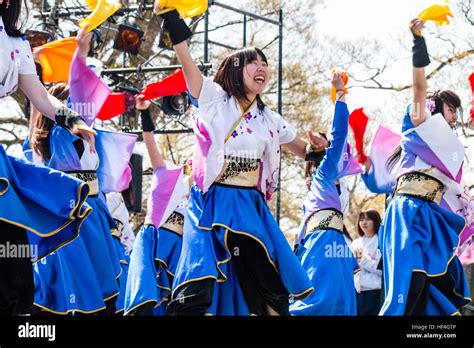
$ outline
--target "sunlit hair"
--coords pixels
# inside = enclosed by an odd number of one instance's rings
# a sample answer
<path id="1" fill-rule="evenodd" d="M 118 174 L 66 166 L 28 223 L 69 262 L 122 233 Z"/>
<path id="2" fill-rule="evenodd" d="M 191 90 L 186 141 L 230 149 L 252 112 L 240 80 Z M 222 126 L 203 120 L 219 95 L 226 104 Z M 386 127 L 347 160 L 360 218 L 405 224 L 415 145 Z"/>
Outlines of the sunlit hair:
<path id="1" fill-rule="evenodd" d="M 51 156 L 49 140 L 50 142 L 50 131 L 55 123 L 50 119 L 42 114 L 38 112 L 35 116 L 35 122 L 34 126 L 30 131 L 30 145 L 34 152 L 40 156 L 43 161 L 48 161 Z M 51 87 L 48 91 L 53 96 L 62 101 L 67 100 L 69 93 L 69 88 L 67 84 L 63 83 L 58 83 Z"/>
<path id="2" fill-rule="evenodd" d="M 244 82 L 244 68 L 247 64 L 256 60 L 260 56 L 263 61 L 268 64 L 267 58 L 266 57 L 262 50 L 254 47 L 249 47 L 235 52 L 227 56 L 220 64 L 217 70 L 217 72 L 214 78 L 214 82 L 218 83 L 227 93 L 229 96 L 233 96 L 239 100 L 244 100 L 250 102 L 247 97 Z M 259 94 L 256 98 L 258 108 L 263 111 L 265 105 Z"/>
<path id="3" fill-rule="evenodd" d="M 356 225 L 356 232 L 360 237 L 364 237 L 364 233 L 362 230 L 360 226 L 360 221 L 362 218 L 371 220 L 374 224 L 374 233 L 377 234 L 381 223 L 381 219 L 380 215 L 377 211 L 373 210 L 368 210 L 366 211 L 361 211 L 358 218 Z"/>

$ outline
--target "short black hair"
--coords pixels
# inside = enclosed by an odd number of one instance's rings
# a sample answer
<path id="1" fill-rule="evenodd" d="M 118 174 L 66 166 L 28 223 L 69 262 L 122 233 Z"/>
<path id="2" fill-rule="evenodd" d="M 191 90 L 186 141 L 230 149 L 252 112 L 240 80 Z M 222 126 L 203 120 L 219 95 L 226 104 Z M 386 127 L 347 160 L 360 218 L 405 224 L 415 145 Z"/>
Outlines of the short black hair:
<path id="1" fill-rule="evenodd" d="M 462 111 L 461 100 L 459 96 L 454 92 L 450 90 L 438 90 L 428 94 L 426 99 L 430 99 L 434 101 L 435 107 L 434 111 L 431 113 L 434 114 L 440 113 L 444 116 L 443 107 L 443 103 L 454 108 L 459 111 L 462 116 Z"/>
<path id="2" fill-rule="evenodd" d="M 8 8 L 5 0 L 0 6 L 0 16 L 2 17 L 6 32 L 8 36 L 13 37 L 22 37 L 21 29 L 21 25 L 19 20 L 22 9 L 22 0 L 11 0 Z M 25 2 L 25 7 L 28 12 L 27 6 Z"/>
<path id="3" fill-rule="evenodd" d="M 245 65 L 256 60 L 260 56 L 263 61 L 268 64 L 267 58 L 261 49 L 254 47 L 249 47 L 234 52 L 226 57 L 220 64 L 217 70 L 214 80 L 217 83 L 226 91 L 229 96 L 233 96 L 239 100 L 246 100 L 250 102 L 247 98 L 244 83 L 244 69 Z M 259 94 L 256 96 L 258 109 L 263 110 L 265 106 Z"/>

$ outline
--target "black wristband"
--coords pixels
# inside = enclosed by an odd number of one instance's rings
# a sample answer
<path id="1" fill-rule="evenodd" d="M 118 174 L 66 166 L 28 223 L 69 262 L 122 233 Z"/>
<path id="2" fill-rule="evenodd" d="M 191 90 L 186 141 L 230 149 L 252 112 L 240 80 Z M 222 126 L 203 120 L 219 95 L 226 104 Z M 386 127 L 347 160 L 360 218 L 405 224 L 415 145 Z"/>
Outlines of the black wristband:
<path id="1" fill-rule="evenodd" d="M 145 132 L 153 132 L 155 129 L 151 116 L 150 110 L 148 109 L 144 109 L 146 110 L 140 110 L 140 115 L 142 123 L 142 130 Z"/>
<path id="2" fill-rule="evenodd" d="M 424 37 L 420 36 L 418 36 L 414 34 L 414 45 L 412 49 L 413 55 L 413 66 L 419 68 L 425 67 L 430 64 L 430 61 L 427 49 L 426 43 Z"/>
<path id="3" fill-rule="evenodd" d="M 87 125 L 80 115 L 76 112 L 75 111 L 64 106 L 58 109 L 55 114 L 55 120 L 57 124 L 63 128 L 69 130 L 67 131 L 72 131 L 73 127 L 78 125 L 82 125 L 87 127 Z"/>
<path id="4" fill-rule="evenodd" d="M 188 39 L 193 35 L 191 31 L 183 19 L 181 18 L 176 10 L 174 10 L 161 15 L 163 22 L 161 30 L 159 46 L 162 48 L 172 48 L 169 44 L 176 45 Z"/>
<path id="5" fill-rule="evenodd" d="M 305 157 L 305 161 L 310 161 L 316 163 L 316 165 L 320 165 L 319 164 L 325 156 L 326 152 L 325 150 L 321 151 L 311 151 L 307 153 Z"/>

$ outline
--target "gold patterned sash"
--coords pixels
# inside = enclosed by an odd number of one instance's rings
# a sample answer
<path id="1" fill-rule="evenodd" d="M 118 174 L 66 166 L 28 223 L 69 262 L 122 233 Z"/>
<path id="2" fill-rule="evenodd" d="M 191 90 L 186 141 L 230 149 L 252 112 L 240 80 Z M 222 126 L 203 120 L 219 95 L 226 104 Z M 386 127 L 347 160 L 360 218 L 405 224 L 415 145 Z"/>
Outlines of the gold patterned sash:
<path id="1" fill-rule="evenodd" d="M 397 184 L 395 191 L 395 195 L 407 195 L 412 196 L 440 204 L 443 193 L 444 186 L 441 182 L 430 176 L 426 174 L 418 172 L 414 172 L 403 175 L 398 179 Z"/>
<path id="2" fill-rule="evenodd" d="M 90 189 L 89 196 L 90 197 L 97 196 L 99 192 L 99 187 L 97 175 L 95 171 L 78 171 L 76 172 L 67 172 L 67 174 L 72 176 L 87 183 Z"/>
<path id="3" fill-rule="evenodd" d="M 333 229 L 338 231 L 342 233 L 343 229 L 343 214 L 338 211 L 330 209 L 323 209 L 314 213 L 308 220 L 306 224 L 306 232 L 313 232 L 317 230 L 322 230 Z"/>
<path id="4" fill-rule="evenodd" d="M 224 161 L 224 165 L 220 175 L 215 182 L 221 184 L 244 187 L 257 187 L 260 173 L 260 159 L 251 159 L 225 156 Z"/>
<path id="5" fill-rule="evenodd" d="M 182 236 L 183 235 L 184 221 L 184 216 L 181 214 L 177 212 L 173 212 L 168 218 L 166 221 L 161 227 L 167 229 L 176 233 Z"/>

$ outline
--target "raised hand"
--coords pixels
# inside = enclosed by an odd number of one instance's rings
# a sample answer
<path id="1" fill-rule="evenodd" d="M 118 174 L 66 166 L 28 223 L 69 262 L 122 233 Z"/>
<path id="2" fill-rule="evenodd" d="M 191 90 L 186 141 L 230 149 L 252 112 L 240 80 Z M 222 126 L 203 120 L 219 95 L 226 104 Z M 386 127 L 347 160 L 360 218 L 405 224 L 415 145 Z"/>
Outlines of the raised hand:
<path id="1" fill-rule="evenodd" d="M 90 50 L 90 44 L 93 34 L 92 32 L 87 33 L 87 26 L 86 26 L 82 28 L 81 28 L 78 33 L 76 37 L 76 39 L 78 46 L 77 50 L 78 54 L 81 58 L 86 59 L 88 54 Z"/>
<path id="2" fill-rule="evenodd" d="M 415 18 L 411 20 L 410 25 L 410 29 L 413 34 L 417 36 L 423 36 L 422 34 L 422 30 L 424 27 L 425 23 L 426 22 L 418 18 Z"/>
<path id="3" fill-rule="evenodd" d="M 344 86 L 345 88 L 344 82 L 342 78 L 342 73 L 338 71 L 334 71 L 332 75 L 331 84 L 335 87 L 336 91 L 340 91 L 340 90 L 344 91 Z"/>
<path id="4" fill-rule="evenodd" d="M 144 101 L 143 99 L 143 95 L 136 95 L 135 99 L 136 101 L 136 109 L 139 110 L 144 110 L 148 109 L 151 104 L 149 101 Z"/>
<path id="5" fill-rule="evenodd" d="M 163 10 L 163 9 L 160 4 L 159 0 L 156 0 L 154 4 L 154 13 L 156 14 Z"/>

